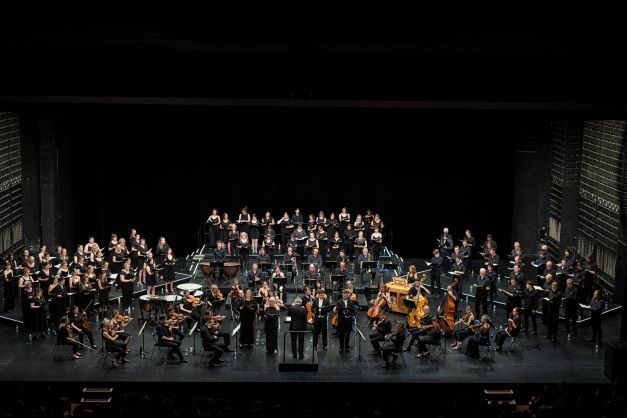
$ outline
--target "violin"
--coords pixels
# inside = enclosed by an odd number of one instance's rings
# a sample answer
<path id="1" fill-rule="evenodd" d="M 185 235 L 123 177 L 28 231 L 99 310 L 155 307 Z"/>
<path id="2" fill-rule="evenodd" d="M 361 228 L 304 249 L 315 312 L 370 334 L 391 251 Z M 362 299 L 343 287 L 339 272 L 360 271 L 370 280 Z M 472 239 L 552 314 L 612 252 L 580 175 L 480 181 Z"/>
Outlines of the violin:
<path id="1" fill-rule="evenodd" d="M 118 314 L 115 318 L 116 322 L 121 322 L 125 323 L 129 322 L 130 319 L 129 316 L 125 316 Z"/>
<path id="2" fill-rule="evenodd" d="M 185 299 L 188 303 L 197 304 L 201 303 L 201 302 L 200 298 L 196 297 L 195 297 L 192 295 L 187 295 L 186 294 Z"/>
<path id="3" fill-rule="evenodd" d="M 311 302 L 307 302 L 305 306 L 307 310 L 307 323 L 313 323 L 314 312 L 311 305 Z"/>
<path id="4" fill-rule="evenodd" d="M 215 299 L 220 300 L 218 299 L 223 299 L 223 296 L 219 289 L 214 289 L 213 288 L 212 293 Z"/>
<path id="5" fill-rule="evenodd" d="M 82 328 L 85 329 L 89 328 L 90 327 L 90 323 L 88 317 L 88 316 L 84 311 L 82 314 Z"/>

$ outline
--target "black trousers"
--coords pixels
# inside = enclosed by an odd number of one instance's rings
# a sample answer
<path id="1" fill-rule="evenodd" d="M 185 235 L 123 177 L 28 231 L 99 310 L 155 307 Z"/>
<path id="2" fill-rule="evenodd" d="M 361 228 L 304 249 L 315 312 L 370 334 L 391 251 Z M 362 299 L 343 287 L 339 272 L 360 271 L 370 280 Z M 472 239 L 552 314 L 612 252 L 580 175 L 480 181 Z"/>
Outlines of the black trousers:
<path id="1" fill-rule="evenodd" d="M 347 349 L 350 347 L 349 340 L 352 329 L 352 318 L 345 319 L 341 318 L 338 325 L 338 331 L 340 342 L 340 350 Z"/>
<path id="2" fill-rule="evenodd" d="M 385 340 L 384 335 L 380 334 L 379 332 L 375 332 L 375 333 L 369 335 L 370 341 L 375 351 L 381 351 L 381 347 L 380 342 L 384 341 Z"/>
<path id="3" fill-rule="evenodd" d="M 565 326 L 566 330 L 570 333 L 572 327 L 572 332 L 576 333 L 577 325 L 577 316 L 578 306 L 576 302 L 567 301 L 565 305 Z"/>
<path id="4" fill-rule="evenodd" d="M 531 320 L 533 328 L 533 332 L 537 332 L 537 328 L 536 313 L 534 312 L 532 313 L 530 308 L 525 308 L 523 312 L 524 326 L 525 329 L 529 329 L 529 319 L 531 316 Z"/>
<path id="5" fill-rule="evenodd" d="M 438 270 L 432 270 L 431 273 L 431 288 L 433 292 L 437 292 L 437 294 L 441 294 L 441 272 Z"/>
<path id="6" fill-rule="evenodd" d="M 422 353 L 428 352 L 427 344 L 433 345 L 438 344 L 439 344 L 440 338 L 439 334 L 434 335 L 424 338 L 419 338 L 419 342 L 418 349 L 419 347 L 419 352 Z"/>
<path id="7" fill-rule="evenodd" d="M 488 310 L 488 290 L 484 289 L 477 288 L 476 292 L 475 309 L 475 317 L 480 319 L 480 308 L 482 308 L 483 314 L 487 314 Z"/>
<path id="8" fill-rule="evenodd" d="M 181 341 L 177 340 L 173 340 L 171 341 L 162 341 L 161 340 L 160 345 L 165 347 L 169 347 L 170 349 L 167 355 L 169 357 L 173 356 L 175 354 L 182 360 L 183 360 L 183 356 L 180 350 Z"/>
<path id="9" fill-rule="evenodd" d="M 94 339 L 92 331 L 88 329 L 81 329 L 83 333 L 79 333 L 79 342 L 82 343 L 83 343 L 84 336 L 87 336 L 88 339 L 91 347 L 92 346 L 96 344 L 94 344 Z"/>
<path id="10" fill-rule="evenodd" d="M 491 282 L 490 285 L 489 294 L 490 306 L 493 306 L 494 304 L 494 299 L 496 295 L 497 290 L 497 286 L 496 281 L 495 282 Z"/>
<path id="11" fill-rule="evenodd" d="M 381 352 L 383 356 L 384 361 L 389 364 L 389 358 L 392 353 L 400 351 L 403 347 L 397 347 L 392 344 L 387 344 L 382 348 Z"/>
<path id="12" fill-rule="evenodd" d="M 124 345 L 121 341 L 115 341 L 106 343 L 107 350 L 113 354 L 116 360 L 118 360 L 126 357 L 127 353 L 126 354 L 126 349 Z"/>
<path id="13" fill-rule="evenodd" d="M 600 345 L 602 342 L 602 337 L 601 316 L 601 312 L 591 311 L 591 318 L 592 336 L 592 340 Z"/>
<path id="14" fill-rule="evenodd" d="M 547 320 L 548 318 L 547 329 L 547 336 L 551 339 L 557 339 L 558 328 L 559 320 L 559 305 L 553 306 L 549 304 L 548 311 L 548 315 Z"/>
<path id="15" fill-rule="evenodd" d="M 465 328 L 467 329 L 460 330 L 456 330 L 453 332 L 453 336 L 455 340 L 461 342 L 466 338 L 475 334 L 472 328 Z"/>
<path id="16" fill-rule="evenodd" d="M 321 334 L 322 338 L 323 347 L 328 347 L 327 322 L 327 315 L 320 317 L 314 317 L 314 336 L 313 340 L 314 350 L 318 344 L 318 338 Z"/>
<path id="17" fill-rule="evenodd" d="M 64 344 L 72 346 L 72 350 L 73 354 L 77 354 L 79 349 L 79 344 L 75 342 L 69 340 L 65 340 Z"/>
<path id="18" fill-rule="evenodd" d="M 411 338 L 408 347 L 410 349 L 415 342 L 420 340 L 419 336 L 422 335 L 426 335 L 427 332 L 416 328 L 412 329 L 411 328 L 408 330 L 411 335 Z"/>
<path id="19" fill-rule="evenodd" d="M 133 287 L 133 283 L 126 283 L 122 285 L 122 307 L 123 309 L 127 309 L 131 306 L 132 300 Z"/>
<path id="20" fill-rule="evenodd" d="M 500 330 L 495 334 L 495 338 L 494 340 L 497 347 L 502 348 L 503 345 L 508 336 L 507 332 L 504 330 Z"/>
<path id="21" fill-rule="evenodd" d="M 212 352 L 213 353 L 213 357 L 210 363 L 210 364 L 214 364 L 216 361 L 220 359 L 224 352 L 226 347 L 222 344 L 217 342 L 213 342 L 208 344 L 204 343 L 203 344 L 203 349 L 206 351 Z"/>
<path id="22" fill-rule="evenodd" d="M 303 332 L 292 332 L 291 334 L 290 332 L 292 347 L 292 353 L 294 358 L 296 358 L 297 354 L 297 339 L 298 341 L 298 353 L 299 357 L 303 357 L 304 353 L 304 336 L 305 336 Z"/>

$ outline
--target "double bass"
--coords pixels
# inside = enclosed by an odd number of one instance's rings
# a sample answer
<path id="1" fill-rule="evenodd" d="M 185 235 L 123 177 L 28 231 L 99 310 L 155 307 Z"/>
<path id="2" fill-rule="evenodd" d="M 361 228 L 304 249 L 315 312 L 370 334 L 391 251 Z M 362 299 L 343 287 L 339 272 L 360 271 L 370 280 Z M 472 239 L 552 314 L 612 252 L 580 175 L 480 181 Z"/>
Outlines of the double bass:
<path id="1" fill-rule="evenodd" d="M 428 305 L 428 299 L 422 295 L 423 294 L 419 290 L 414 300 L 416 304 L 416 308 L 413 309 L 408 315 L 407 322 L 409 327 L 412 328 L 420 327 L 422 325 L 420 321 L 424 316 L 423 310 L 424 306 Z M 421 280 L 423 283 L 426 279 L 426 275 L 423 274 Z"/>
<path id="2" fill-rule="evenodd" d="M 455 320 L 455 300 L 449 292 L 452 292 L 453 288 L 457 285 L 459 279 L 455 278 L 452 284 L 448 287 L 447 291 L 447 295 L 441 306 L 441 311 L 440 313 L 442 318 L 440 322 L 440 327 L 445 335 L 450 335 L 453 331 L 454 324 Z"/>

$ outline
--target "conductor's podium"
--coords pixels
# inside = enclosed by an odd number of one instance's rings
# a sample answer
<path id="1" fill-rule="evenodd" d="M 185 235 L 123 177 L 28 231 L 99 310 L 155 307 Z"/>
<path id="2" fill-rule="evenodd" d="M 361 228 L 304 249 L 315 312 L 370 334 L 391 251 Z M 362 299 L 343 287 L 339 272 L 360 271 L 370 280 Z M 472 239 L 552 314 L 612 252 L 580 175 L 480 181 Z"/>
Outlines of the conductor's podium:
<path id="1" fill-rule="evenodd" d="M 392 311 L 397 313 L 408 314 L 408 308 L 403 304 L 402 299 L 406 298 L 409 290 L 411 286 L 407 284 L 407 277 L 393 277 L 391 282 L 387 283 L 386 286 L 387 290 L 390 294 L 390 298 L 391 302 L 390 307 Z"/>

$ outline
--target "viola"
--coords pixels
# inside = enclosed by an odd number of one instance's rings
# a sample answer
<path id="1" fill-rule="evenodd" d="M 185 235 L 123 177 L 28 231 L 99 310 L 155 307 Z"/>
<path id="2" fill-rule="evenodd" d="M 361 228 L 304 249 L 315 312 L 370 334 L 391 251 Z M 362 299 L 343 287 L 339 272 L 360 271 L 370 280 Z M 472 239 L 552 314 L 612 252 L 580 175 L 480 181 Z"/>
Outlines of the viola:
<path id="1" fill-rule="evenodd" d="M 307 310 L 307 322 L 309 323 L 313 323 L 314 312 L 311 305 L 311 302 L 307 302 L 305 306 Z"/>

